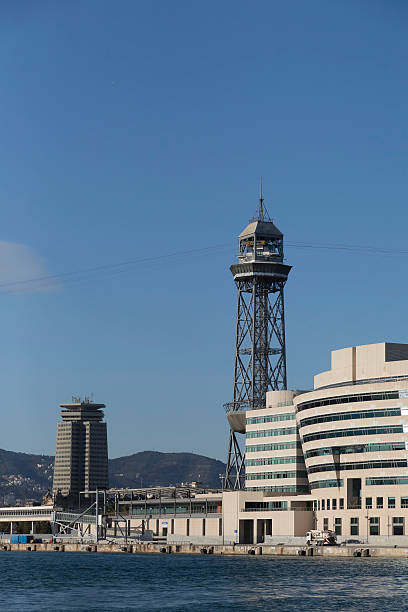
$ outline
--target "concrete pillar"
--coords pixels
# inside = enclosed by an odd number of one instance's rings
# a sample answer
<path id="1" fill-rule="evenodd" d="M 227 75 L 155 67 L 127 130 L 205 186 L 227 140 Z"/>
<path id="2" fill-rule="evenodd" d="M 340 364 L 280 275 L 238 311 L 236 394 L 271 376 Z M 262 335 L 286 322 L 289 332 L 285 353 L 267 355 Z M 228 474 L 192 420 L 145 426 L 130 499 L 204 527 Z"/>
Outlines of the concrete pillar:
<path id="1" fill-rule="evenodd" d="M 13 523 L 11 520 L 10 525 L 10 535 L 14 534 L 13 533 Z"/>
<path id="2" fill-rule="evenodd" d="M 36 532 L 35 527 L 36 527 L 35 525 L 35 521 L 32 521 L 31 535 L 32 534 L 33 536 Z"/>

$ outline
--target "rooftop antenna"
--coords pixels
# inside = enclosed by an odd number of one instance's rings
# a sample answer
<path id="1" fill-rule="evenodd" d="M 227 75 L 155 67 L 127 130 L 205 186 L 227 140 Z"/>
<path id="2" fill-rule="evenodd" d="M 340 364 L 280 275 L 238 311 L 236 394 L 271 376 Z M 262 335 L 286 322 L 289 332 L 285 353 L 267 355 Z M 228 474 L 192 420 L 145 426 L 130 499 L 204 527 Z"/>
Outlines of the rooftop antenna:
<path id="1" fill-rule="evenodd" d="M 258 206 L 256 215 L 250 220 L 250 222 L 259 221 L 267 221 L 265 222 L 271 221 L 271 219 L 265 207 L 264 206 L 263 189 L 263 185 L 262 176 L 260 178 L 260 196 L 258 202 Z"/>
<path id="2" fill-rule="evenodd" d="M 258 209 L 258 220 L 264 221 L 264 215 L 263 204 L 264 200 L 263 198 L 263 194 L 262 175 L 260 178 L 260 193 Z"/>

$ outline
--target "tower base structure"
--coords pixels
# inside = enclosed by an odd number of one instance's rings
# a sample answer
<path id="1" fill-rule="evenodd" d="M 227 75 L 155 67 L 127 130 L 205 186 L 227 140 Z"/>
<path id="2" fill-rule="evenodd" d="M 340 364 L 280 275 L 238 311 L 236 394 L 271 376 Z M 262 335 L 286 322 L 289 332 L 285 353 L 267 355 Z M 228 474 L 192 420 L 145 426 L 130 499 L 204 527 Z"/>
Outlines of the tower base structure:
<path id="1" fill-rule="evenodd" d="M 245 488 L 245 454 L 241 452 L 241 450 L 236 436 L 234 431 L 230 430 L 230 434 L 227 459 L 227 465 L 225 481 L 225 488 L 228 489 L 240 490 Z"/>

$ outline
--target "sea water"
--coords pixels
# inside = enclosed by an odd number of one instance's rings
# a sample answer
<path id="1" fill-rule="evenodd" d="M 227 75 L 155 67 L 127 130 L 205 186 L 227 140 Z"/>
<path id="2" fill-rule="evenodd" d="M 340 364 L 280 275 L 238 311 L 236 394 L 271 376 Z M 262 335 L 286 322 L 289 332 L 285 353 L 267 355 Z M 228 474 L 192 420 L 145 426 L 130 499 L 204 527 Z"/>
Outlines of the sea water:
<path id="1" fill-rule="evenodd" d="M 381 611 L 408 610 L 408 559 L 388 560 L 369 558 L 354 558 L 338 559 L 224 556 L 160 554 L 121 554 L 22 552 L 0 552 L 0 610 L 76 611 L 113 610 L 180 611 L 254 610 L 305 611 L 356 610 Z"/>

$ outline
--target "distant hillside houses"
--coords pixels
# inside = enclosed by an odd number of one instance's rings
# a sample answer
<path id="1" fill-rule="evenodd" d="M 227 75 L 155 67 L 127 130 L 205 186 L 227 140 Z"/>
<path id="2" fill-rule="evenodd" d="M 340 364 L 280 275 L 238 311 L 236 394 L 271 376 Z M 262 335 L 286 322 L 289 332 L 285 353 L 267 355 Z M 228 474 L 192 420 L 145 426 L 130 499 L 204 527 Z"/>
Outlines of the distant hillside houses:
<path id="1" fill-rule="evenodd" d="M 225 474 L 225 464 L 215 459 L 192 453 L 164 453 L 153 451 L 143 451 L 132 455 L 109 460 L 109 483 L 111 487 L 123 488 L 133 488 L 190 484 L 198 481 L 208 487 L 220 487 L 220 474 Z M 8 451 L 0 449 L 0 505 L 20 505 L 30 502 L 40 502 L 43 495 L 52 488 L 54 457 L 45 455 L 37 455 Z"/>

